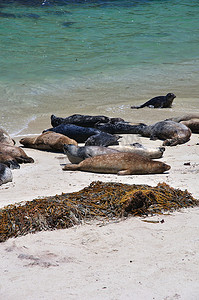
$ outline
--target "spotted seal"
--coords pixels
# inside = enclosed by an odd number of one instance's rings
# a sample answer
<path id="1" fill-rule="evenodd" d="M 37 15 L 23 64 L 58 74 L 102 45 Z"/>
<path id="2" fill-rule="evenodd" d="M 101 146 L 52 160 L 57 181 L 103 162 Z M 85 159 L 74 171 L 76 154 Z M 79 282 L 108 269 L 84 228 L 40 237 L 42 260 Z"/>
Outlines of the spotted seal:
<path id="1" fill-rule="evenodd" d="M 71 139 L 64 135 L 57 133 L 49 131 L 35 137 L 28 137 L 22 138 L 19 142 L 25 147 L 37 149 L 41 150 L 54 151 L 63 152 L 63 148 L 64 144 L 70 144 L 77 145 L 77 143 L 75 140 Z"/>
<path id="2" fill-rule="evenodd" d="M 68 164 L 64 166 L 63 170 L 73 171 L 77 170 L 98 173 L 106 173 L 122 175 L 145 174 L 155 174 L 162 173 L 170 169 L 170 166 L 162 162 L 156 161 L 151 160 L 151 159 L 138 154 L 132 153 L 126 153 L 123 152 L 119 153 L 115 153 L 103 155 L 100 155 L 85 159 L 78 164 Z"/>
<path id="3" fill-rule="evenodd" d="M 176 97 L 173 93 L 169 93 L 165 96 L 158 96 L 153 98 L 149 100 L 143 104 L 138 106 L 131 106 L 132 109 L 139 109 L 144 107 L 157 108 L 170 108 L 172 105 L 173 101 Z"/>
<path id="4" fill-rule="evenodd" d="M 108 148 L 116 150 L 120 152 L 127 152 L 136 153 L 142 155 L 143 155 L 152 159 L 162 158 L 160 157 L 162 157 L 165 150 L 165 148 L 163 147 L 151 148 L 147 148 L 142 145 L 138 143 L 133 143 L 135 144 L 125 145 L 117 145 L 109 146 Z"/>
<path id="5" fill-rule="evenodd" d="M 4 164 L 0 163 L 0 185 L 7 183 L 7 182 L 11 182 L 13 178 L 12 172 L 11 171 L 9 167 Z"/>
<path id="6" fill-rule="evenodd" d="M 140 127 L 140 134 L 145 137 L 150 137 L 151 140 L 160 139 L 160 140 L 164 140 L 163 145 L 164 146 L 174 146 L 178 144 L 182 144 L 187 142 L 188 141 L 189 141 L 191 135 L 191 131 L 188 127 L 183 124 L 168 120 L 164 121 L 162 121 L 158 122 L 153 125 L 144 126 Z"/>
<path id="7" fill-rule="evenodd" d="M 68 145 L 64 145 L 64 152 L 67 156 L 70 162 L 74 164 L 78 164 L 79 163 L 83 160 L 87 158 L 99 155 L 103 155 L 111 153 L 115 153 L 119 152 L 117 150 L 101 146 L 85 146 L 79 147 L 74 145 L 70 145 L 70 144 Z"/>

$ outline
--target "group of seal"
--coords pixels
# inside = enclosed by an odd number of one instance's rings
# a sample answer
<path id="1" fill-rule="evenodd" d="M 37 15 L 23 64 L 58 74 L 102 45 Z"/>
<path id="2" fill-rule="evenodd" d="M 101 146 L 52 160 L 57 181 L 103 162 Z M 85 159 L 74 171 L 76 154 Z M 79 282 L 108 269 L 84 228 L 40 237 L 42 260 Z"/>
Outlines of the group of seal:
<path id="1" fill-rule="evenodd" d="M 51 131 L 65 135 L 70 138 L 75 140 L 78 143 L 86 143 L 86 145 L 106 146 L 111 145 L 119 145 L 118 139 L 119 141 L 120 136 L 106 133 L 99 129 L 95 128 L 96 124 L 100 122 L 106 123 L 110 122 L 111 123 L 120 122 L 124 120 L 120 118 L 111 118 L 104 116 L 96 116 L 82 115 L 76 114 L 65 118 L 61 118 L 51 115 L 51 125 L 54 127 L 44 130 L 43 132 Z"/>
<path id="2" fill-rule="evenodd" d="M 105 147 L 101 146 L 84 146 L 80 147 L 72 144 L 64 145 L 64 152 L 67 156 L 70 162 L 74 164 L 76 164 L 80 163 L 84 159 L 100 155 L 123 152 L 134 153 L 139 154 L 152 159 L 157 158 L 161 158 L 165 149 L 164 147 L 159 147 L 156 149 L 148 149 L 144 147 L 140 144 L 139 143 L 135 143 L 135 144 L 123 146 L 118 145 L 114 146 Z"/>
<path id="3" fill-rule="evenodd" d="M 8 182 L 12 181 L 13 176 L 12 175 L 11 169 L 16 169 L 20 168 L 20 163 L 32 163 L 34 162 L 33 158 L 27 156 L 24 150 L 19 147 L 15 146 L 15 142 L 3 128 L 0 128 L 0 185 Z"/>
<path id="4" fill-rule="evenodd" d="M 109 173 L 121 175 L 163 173 L 169 170 L 170 166 L 162 162 L 151 160 L 157 158 L 161 158 L 166 148 L 160 147 L 156 149 L 148 149 L 137 143 L 130 145 L 120 146 L 118 140 L 122 137 L 117 134 L 136 134 L 153 139 L 159 139 L 164 141 L 163 146 L 174 146 L 178 144 L 186 143 L 190 138 L 192 132 L 199 132 L 199 115 L 188 115 L 177 118 L 167 119 L 151 125 L 147 125 L 143 123 L 136 124 L 128 122 L 121 118 L 112 118 L 102 115 L 95 116 L 75 114 L 64 118 L 51 115 L 51 125 L 54 127 L 44 130 L 39 136 L 21 138 L 20 142 L 23 146 L 48 151 L 64 152 L 71 163 L 64 166 L 63 170 L 77 170 L 101 173 Z M 0 131 L 0 182 L 7 182 L 12 179 L 12 174 L 8 170 L 7 166 L 14 168 L 18 168 L 18 163 L 33 162 L 34 160 L 26 155 L 22 148 L 15 146 L 13 141 L 6 132 Z M 145 107 L 162 108 L 172 107 L 172 103 L 176 96 L 172 93 L 169 93 L 165 96 L 159 96 L 153 98 L 139 106 L 130 106 L 137 109 Z M 77 143 L 84 143 L 85 145 L 80 147 Z M 2 161 L 5 164 L 1 165 Z"/>

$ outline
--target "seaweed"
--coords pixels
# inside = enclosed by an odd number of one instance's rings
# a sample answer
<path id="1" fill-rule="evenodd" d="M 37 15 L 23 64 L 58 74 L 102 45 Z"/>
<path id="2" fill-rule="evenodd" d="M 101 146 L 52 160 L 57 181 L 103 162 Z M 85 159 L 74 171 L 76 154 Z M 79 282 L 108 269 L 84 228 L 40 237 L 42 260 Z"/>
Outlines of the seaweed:
<path id="1" fill-rule="evenodd" d="M 182 208 L 193 207 L 199 205 L 199 201 L 193 198 L 191 194 L 186 190 L 175 189 L 164 183 L 159 183 L 155 188 L 147 185 L 134 185 L 110 182 L 94 181 L 87 187 L 77 192 L 69 193 L 42 198 L 35 199 L 24 203 L 17 203 L 0 209 L 0 242 L 3 242 L 12 237 L 22 236 L 29 233 L 33 233 L 44 230 L 49 230 L 69 228 L 75 225 L 79 225 L 86 221 L 98 218 L 108 220 L 118 219 L 129 215 L 138 216 L 148 216 L 156 214 L 163 214 L 167 211 L 173 211 Z"/>

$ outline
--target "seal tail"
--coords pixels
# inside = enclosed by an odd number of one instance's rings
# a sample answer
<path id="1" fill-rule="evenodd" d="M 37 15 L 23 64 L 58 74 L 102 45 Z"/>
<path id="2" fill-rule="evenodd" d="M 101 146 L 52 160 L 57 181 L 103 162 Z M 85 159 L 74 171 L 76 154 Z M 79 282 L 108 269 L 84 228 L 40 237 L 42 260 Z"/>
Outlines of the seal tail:
<path id="1" fill-rule="evenodd" d="M 137 109 L 141 108 L 141 106 L 131 106 L 131 109 Z"/>
<path id="2" fill-rule="evenodd" d="M 79 165 L 77 164 L 66 164 L 62 169 L 62 170 L 67 171 L 67 170 L 70 171 L 71 170 L 72 171 L 79 170 Z"/>

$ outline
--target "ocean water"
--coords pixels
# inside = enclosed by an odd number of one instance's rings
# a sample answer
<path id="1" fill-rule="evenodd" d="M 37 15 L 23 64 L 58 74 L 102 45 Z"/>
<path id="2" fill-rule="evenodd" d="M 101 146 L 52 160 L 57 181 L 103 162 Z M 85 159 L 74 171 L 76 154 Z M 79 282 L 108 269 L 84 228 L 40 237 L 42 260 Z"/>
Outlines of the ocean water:
<path id="1" fill-rule="evenodd" d="M 199 111 L 199 17 L 199 2 L 195 0 L 136 0 L 82 1 L 46 0 L 42 1 L 14 0 L 6 1 L 0 0 L 0 86 L 1 126 L 12 135 L 20 135 L 30 133 L 39 133 L 44 129 L 50 127 L 50 114 L 65 117 L 73 113 L 94 114 L 104 114 L 108 116 L 118 116 L 130 121 L 150 123 L 172 116 L 186 113 Z M 164 95 L 169 92 L 173 92 L 177 95 L 172 109 L 159 110 L 145 109 L 137 111 L 129 109 L 132 104 L 140 104 L 156 95 Z"/>

